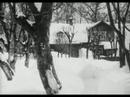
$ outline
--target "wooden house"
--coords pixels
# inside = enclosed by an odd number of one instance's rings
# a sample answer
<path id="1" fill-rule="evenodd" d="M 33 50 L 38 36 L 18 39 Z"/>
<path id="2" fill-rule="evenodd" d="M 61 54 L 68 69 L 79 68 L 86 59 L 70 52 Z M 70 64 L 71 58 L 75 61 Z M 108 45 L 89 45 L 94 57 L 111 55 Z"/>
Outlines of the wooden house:
<path id="1" fill-rule="evenodd" d="M 80 49 L 85 48 L 86 50 L 90 49 L 94 49 L 98 48 L 96 49 L 98 50 L 105 47 L 104 45 L 96 43 L 94 42 L 96 41 L 98 42 L 99 40 L 99 43 L 104 42 L 109 42 L 110 47 L 114 46 L 113 45 L 114 40 L 115 38 L 115 34 L 113 29 L 109 24 L 104 22 L 105 21 L 99 21 L 99 22 L 92 24 L 86 24 L 88 23 L 80 24 L 73 24 L 76 26 L 74 27 L 77 33 L 75 35 L 71 45 L 72 50 L 71 51 L 72 54 L 70 54 L 74 57 L 79 57 L 80 53 L 79 55 L 79 50 L 82 50 Z M 64 40 L 65 37 L 62 28 L 69 25 L 65 24 L 62 24 L 58 23 L 60 24 L 51 24 L 50 31 L 50 40 L 51 48 L 54 49 L 56 50 L 54 51 L 59 51 L 63 53 L 63 52 L 67 54 L 68 54 L 69 44 L 68 39 L 66 39 Z M 88 55 L 88 51 L 84 52 L 84 51 L 81 53 L 86 53 L 86 55 Z M 59 36 L 61 39 L 56 38 L 56 36 Z M 94 48 L 92 43 L 95 43 L 95 47 Z M 100 52 L 100 51 L 98 51 L 98 56 Z M 54 41 L 57 39 L 58 42 Z M 103 50 L 101 50 L 101 53 L 102 53 Z M 59 42 L 60 40 L 60 44 Z"/>
<path id="2" fill-rule="evenodd" d="M 91 26 L 88 30 L 88 42 L 92 44 L 93 47 L 90 48 L 95 48 L 93 50 L 94 52 L 98 52 L 98 56 L 99 55 L 99 51 L 98 47 L 98 45 L 100 49 L 101 48 L 100 45 L 102 45 L 103 41 L 105 43 L 100 51 L 102 52 L 100 52 L 102 55 L 104 50 L 108 51 L 110 54 L 111 55 L 113 53 L 110 53 L 111 51 L 114 51 L 112 50 L 117 48 L 113 48 L 114 46 L 113 47 L 115 38 L 115 33 L 113 27 L 107 23 L 103 22 L 105 21 L 100 21 Z M 105 45 L 105 44 L 109 43 L 110 43 L 111 48 L 106 48 L 104 49 Z M 94 51 L 97 50 L 98 50 L 98 51 Z M 106 54 L 108 55 L 110 55 L 108 54 Z"/>
<path id="3" fill-rule="evenodd" d="M 115 36 L 114 31 L 114 30 L 111 25 L 108 24 L 103 21 L 100 21 L 91 26 L 88 30 L 88 34 L 89 40 L 90 42 L 96 40 L 94 39 L 98 39 L 100 41 L 114 41 Z"/>
<path id="4" fill-rule="evenodd" d="M 65 28 L 65 32 L 66 31 L 70 32 L 67 30 L 73 31 L 73 30 L 69 28 L 74 28 L 69 26 L 71 25 L 65 24 L 59 24 L 61 23 L 57 24 L 53 24 L 53 22 L 50 27 L 50 38 L 49 40 L 51 41 L 49 41 L 51 49 L 53 49 L 53 50 L 62 54 L 71 55 L 72 58 L 73 57 L 79 57 L 79 48 L 80 50 L 82 45 L 80 44 L 83 42 L 87 42 L 87 38 L 86 35 L 87 35 L 86 31 L 86 27 L 84 25 L 74 24 L 75 25 L 74 27 L 76 32 L 72 41 L 71 46 L 71 54 L 70 54 L 69 50 L 70 52 L 70 44 L 68 38 L 63 31 L 63 28 Z"/>

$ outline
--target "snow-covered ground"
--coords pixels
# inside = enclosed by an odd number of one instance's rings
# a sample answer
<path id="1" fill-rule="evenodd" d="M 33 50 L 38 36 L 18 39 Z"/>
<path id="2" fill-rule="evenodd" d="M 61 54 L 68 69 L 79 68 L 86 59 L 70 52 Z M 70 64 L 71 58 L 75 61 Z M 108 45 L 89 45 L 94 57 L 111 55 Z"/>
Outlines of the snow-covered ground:
<path id="1" fill-rule="evenodd" d="M 12 81 L 7 81 L 5 76 L 3 72 L 1 70 L 2 76 L 2 81 L 1 85 L 2 84 L 0 93 L 3 94 L 43 94 L 44 92 L 43 86 L 42 86 L 40 78 L 38 74 L 38 73 L 36 65 L 36 60 L 32 59 L 30 59 L 30 68 L 26 68 L 24 65 L 24 62 L 25 58 L 21 58 L 17 61 L 16 66 L 15 76 L 14 76 Z"/>
<path id="2" fill-rule="evenodd" d="M 103 60 L 93 60 L 92 58 L 88 59 L 82 58 L 64 58 L 66 57 L 61 58 L 57 58 L 57 56 L 56 52 L 52 52 L 54 60 L 54 64 L 59 78 L 61 82 L 63 87 L 59 94 L 130 94 L 130 73 L 125 71 L 125 68 L 119 68 L 119 64 L 118 62 L 114 62 Z M 3 94 L 43 94 L 45 93 L 40 79 L 36 64 L 36 60 L 32 59 L 30 59 L 30 67 L 28 68 L 27 69 L 24 65 L 24 58 L 22 58 L 18 60 L 16 66 L 16 72 L 14 77 L 12 81 L 8 82 L 5 77 L 5 76 L 1 70 L 0 73 L 2 76 L 1 75 L 0 78 L 2 77 L 2 80 L 0 79 L 0 93 Z"/>

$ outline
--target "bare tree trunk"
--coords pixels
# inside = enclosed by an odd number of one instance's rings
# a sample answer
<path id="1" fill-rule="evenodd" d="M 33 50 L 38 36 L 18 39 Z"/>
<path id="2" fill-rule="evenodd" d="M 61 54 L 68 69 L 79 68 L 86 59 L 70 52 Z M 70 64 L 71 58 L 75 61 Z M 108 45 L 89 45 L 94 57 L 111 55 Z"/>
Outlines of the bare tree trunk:
<path id="1" fill-rule="evenodd" d="M 17 51 L 16 44 L 17 44 L 16 37 L 16 32 L 15 32 L 17 25 L 16 23 L 13 23 L 14 27 L 13 26 L 11 34 L 13 34 L 13 40 L 14 44 L 13 49 L 14 50 L 11 54 L 11 51 L 9 54 L 10 57 L 9 57 L 9 61 L 11 67 L 15 72 L 15 66 L 17 59 L 17 54 L 16 49 Z M 13 60 L 10 59 L 10 58 L 11 57 L 12 57 L 13 57 Z M 12 56 L 11 55 L 13 52 L 13 56 Z M 11 47 L 11 46 L 10 45 L 10 47 Z"/>
<path id="2" fill-rule="evenodd" d="M 111 50 L 113 48 L 112 43 L 114 42 L 110 41 L 111 46 Z"/>
<path id="3" fill-rule="evenodd" d="M 116 45 L 115 43 L 116 47 L 115 48 L 117 49 L 117 44 L 118 42 L 116 38 Z M 117 55 L 117 51 L 115 53 L 115 59 Z"/>
<path id="4" fill-rule="evenodd" d="M 59 90 L 57 84 L 58 86 L 57 82 L 58 83 L 56 79 L 54 78 L 53 78 L 56 73 L 52 72 L 51 68 L 53 67 L 53 71 L 54 71 L 55 68 L 53 66 L 54 65 L 53 62 L 53 58 L 51 54 L 49 43 L 49 29 L 52 16 L 52 3 L 48 3 L 46 4 L 42 3 L 45 5 L 41 6 L 44 8 L 42 8 L 42 12 L 45 12 L 46 13 L 45 16 L 42 17 L 40 23 L 38 23 L 37 30 L 38 37 L 37 38 L 39 39 L 35 39 L 37 51 L 37 63 L 39 72 L 42 82 L 47 94 L 54 94 L 58 93 Z M 52 75 L 47 75 L 49 70 L 51 72 L 53 73 L 51 74 Z M 51 86 L 51 85 L 52 82 L 55 87 Z M 52 76 L 50 77 L 48 76 Z M 50 80 L 54 80 L 52 81 Z M 51 81 L 51 83 L 49 82 Z M 49 10 L 51 11 L 48 11 Z"/>
<path id="5" fill-rule="evenodd" d="M 108 2 L 107 5 L 108 13 L 111 25 L 112 25 L 116 32 L 118 36 L 119 40 L 118 43 L 119 41 L 119 48 L 120 62 L 120 67 L 123 67 L 125 64 L 125 56 L 127 51 L 125 45 L 125 39 L 124 32 L 125 34 L 124 30 L 125 32 L 124 27 L 124 23 L 123 26 L 123 35 L 121 32 L 121 24 L 120 26 L 121 22 L 120 18 L 121 20 L 120 15 L 119 8 L 119 3 L 117 3 L 118 5 L 117 7 L 118 13 L 117 12 L 118 18 L 118 27 L 119 29 L 116 28 L 114 24 L 111 10 L 110 5 Z M 126 21 L 122 22 L 125 23 L 125 22 Z M 126 56 L 127 58 L 129 57 L 127 56 Z M 115 7 L 114 4 L 113 6 Z M 128 10 L 127 9 L 127 11 L 128 11 Z"/>
<path id="6" fill-rule="evenodd" d="M 39 72 L 42 82 L 47 94 L 53 94 L 57 93 L 57 91 L 53 91 L 49 84 L 48 79 L 46 74 L 47 70 L 51 70 L 52 61 L 52 57 L 50 53 L 49 49 L 47 45 L 43 48 L 42 46 L 39 46 L 41 44 L 37 45 L 38 47 L 37 48 L 37 63 Z"/>
<path id="7" fill-rule="evenodd" d="M 15 66 L 17 59 L 17 54 L 15 52 L 13 55 L 13 60 L 10 61 L 10 65 L 13 70 L 15 71 Z"/>
<path id="8" fill-rule="evenodd" d="M 54 94 L 58 93 L 59 89 L 58 90 L 58 86 L 57 82 L 58 83 L 54 77 L 54 75 L 51 69 L 52 68 L 54 64 L 53 65 L 52 57 L 50 49 L 49 40 L 49 31 L 52 15 L 52 7 L 53 3 L 42 3 L 41 9 L 40 12 L 38 12 L 36 6 L 35 8 L 34 3 L 28 3 L 29 7 L 34 14 L 39 14 L 35 16 L 34 15 L 36 23 L 32 26 L 29 25 L 31 24 L 28 24 L 25 17 L 22 17 L 16 18 L 16 20 L 22 27 L 24 29 L 29 33 L 31 34 L 31 35 L 34 39 L 36 49 L 37 61 L 38 69 L 43 86 L 46 92 L 46 94 Z M 54 67 L 53 69 L 55 69 Z"/>
<path id="9" fill-rule="evenodd" d="M 26 58 L 25 61 L 25 65 L 28 69 L 29 65 L 29 51 L 27 50 L 25 54 Z"/>
<path id="10" fill-rule="evenodd" d="M 90 40 L 90 36 L 88 36 L 88 42 L 86 54 L 86 58 L 88 58 L 89 52 Z M 88 47 L 88 45 L 89 45 L 89 46 Z"/>
<path id="11" fill-rule="evenodd" d="M 88 55 L 89 49 L 87 46 L 86 57 L 88 60 Z"/>
<path id="12" fill-rule="evenodd" d="M 29 60 L 30 54 L 29 49 L 31 45 L 30 46 L 31 41 L 30 37 L 31 38 L 29 34 L 28 36 L 28 41 L 25 48 L 26 49 L 25 54 L 26 58 L 25 63 L 25 65 L 28 69 L 29 65 Z"/>
<path id="13" fill-rule="evenodd" d="M 7 80 L 12 80 L 12 75 L 14 75 L 14 74 L 10 67 L 9 68 L 9 64 L 5 62 L 0 60 L 0 66 L 5 74 L 7 78 Z"/>
<path id="14" fill-rule="evenodd" d="M 52 65 L 52 71 L 55 78 L 59 86 L 59 89 L 63 88 L 62 87 L 60 80 L 58 78 L 54 65 Z"/>
<path id="15" fill-rule="evenodd" d="M 123 41 L 124 41 L 123 37 L 119 37 L 119 44 L 120 50 L 119 48 L 120 61 L 120 67 L 123 67 L 125 64 L 125 45 Z"/>
<path id="16" fill-rule="evenodd" d="M 130 71 L 130 54 L 129 50 L 126 49 L 125 53 L 126 51 L 126 57 L 125 57 L 127 61 L 126 60 L 126 65 L 128 65 Z"/>
<path id="17" fill-rule="evenodd" d="M 69 59 L 71 56 L 71 43 L 69 43 Z"/>

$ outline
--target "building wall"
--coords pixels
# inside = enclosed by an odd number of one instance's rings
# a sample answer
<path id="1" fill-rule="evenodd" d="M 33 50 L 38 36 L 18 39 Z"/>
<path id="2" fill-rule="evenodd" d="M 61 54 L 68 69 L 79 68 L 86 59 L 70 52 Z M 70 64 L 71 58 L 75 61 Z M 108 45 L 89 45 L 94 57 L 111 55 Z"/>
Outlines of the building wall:
<path id="1" fill-rule="evenodd" d="M 69 44 L 50 44 L 50 48 L 54 51 L 65 54 L 69 55 Z M 79 57 L 79 52 L 80 46 L 79 48 L 80 44 L 74 45 L 76 44 L 72 44 L 71 47 L 71 57 Z"/>
<path id="2" fill-rule="evenodd" d="M 89 30 L 90 39 L 92 39 L 92 40 L 96 38 L 96 37 L 100 37 L 100 41 L 109 41 L 109 39 L 113 40 L 115 35 L 114 34 L 113 29 L 112 31 L 111 27 L 108 26 L 103 23 L 102 23 L 99 25 L 94 27 Z"/>

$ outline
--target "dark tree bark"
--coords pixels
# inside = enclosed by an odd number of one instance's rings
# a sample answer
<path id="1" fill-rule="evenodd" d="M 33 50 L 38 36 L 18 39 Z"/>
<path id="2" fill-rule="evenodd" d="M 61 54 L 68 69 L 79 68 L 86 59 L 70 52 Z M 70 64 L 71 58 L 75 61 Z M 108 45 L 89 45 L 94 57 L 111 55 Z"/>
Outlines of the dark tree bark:
<path id="1" fill-rule="evenodd" d="M 12 24 L 14 25 L 11 26 L 10 33 L 11 33 L 10 38 L 10 42 L 9 46 L 10 48 L 8 61 L 10 64 L 11 68 L 15 71 L 15 64 L 17 60 L 16 47 L 15 43 L 16 45 L 16 32 L 17 24 L 12 21 L 13 23 Z M 14 46 L 13 47 L 14 51 L 12 53 L 11 48 L 12 50 L 11 45 L 12 40 L 14 43 Z M 11 38 L 12 34 L 13 36 L 13 40 Z M 13 60 L 11 60 L 11 57 L 13 57 Z"/>
<path id="2" fill-rule="evenodd" d="M 52 4 L 48 3 L 50 4 L 43 5 L 42 12 L 45 12 L 46 13 L 45 16 L 42 17 L 40 23 L 38 24 L 36 32 L 38 36 L 38 39 L 34 41 L 36 41 L 37 53 L 37 63 L 40 76 L 45 89 L 47 94 L 52 94 L 52 91 L 50 86 L 49 85 L 48 80 L 46 76 L 46 70 L 50 70 L 52 63 L 52 57 L 50 52 L 49 43 L 48 45 L 49 39 L 48 41 L 49 27 L 50 23 L 52 14 L 51 12 Z M 47 10 L 51 10 L 49 11 Z M 48 13 L 50 12 L 50 14 Z"/>
<path id="3" fill-rule="evenodd" d="M 11 71 L 11 67 L 9 67 L 9 65 L 5 62 L 0 60 L 0 66 L 5 74 L 7 78 L 8 81 L 9 79 L 9 81 L 13 79 L 12 77 L 14 74 L 12 70 Z"/>
<path id="4" fill-rule="evenodd" d="M 89 47 L 87 46 L 86 54 L 86 58 L 88 58 L 89 52 Z M 90 35 L 88 35 L 88 44 L 90 44 Z"/>
<path id="5" fill-rule="evenodd" d="M 26 60 L 25 61 L 25 66 L 28 67 L 29 67 L 29 50 L 27 48 L 27 51 L 25 53 Z"/>
<path id="6" fill-rule="evenodd" d="M 7 45 L 3 39 L 0 40 L 1 41 L 3 45 L 1 50 L 0 53 L 2 55 L 3 55 L 2 57 L 1 55 L 0 58 L 0 66 L 5 74 L 8 80 L 12 80 L 12 77 L 14 74 L 10 66 L 10 64 L 9 64 L 7 59 L 9 58 L 5 57 L 7 58 L 1 58 L 5 55 L 3 54 L 7 53 L 10 54 L 8 53 L 10 50 L 10 46 L 11 32 L 7 30 L 10 30 L 6 28 L 6 23 L 4 21 L 4 12 L 3 5 L 5 4 L 1 3 L 0 4 L 0 13 L 1 11 L 0 15 L 0 19 L 1 25 L 3 29 L 3 34 L 4 32 L 7 41 Z M 10 29 L 11 31 L 13 30 L 11 29 Z"/>
<path id="7" fill-rule="evenodd" d="M 110 22 L 112 26 L 116 32 L 118 36 L 119 40 L 118 39 L 119 44 L 119 48 L 120 62 L 120 67 L 124 67 L 122 66 L 126 65 L 125 58 L 129 59 L 129 55 L 128 51 L 125 46 L 125 29 L 126 17 L 128 13 L 129 5 L 130 5 L 128 2 L 127 8 L 125 14 L 123 18 L 121 18 L 119 8 L 119 4 L 117 4 L 117 8 L 116 9 L 114 2 L 113 5 L 114 9 L 117 13 L 118 17 L 118 27 L 119 29 L 116 28 L 114 24 L 112 15 L 110 5 L 111 4 L 107 3 L 108 14 L 109 16 Z M 127 60 L 129 68 L 130 68 L 130 61 Z M 121 31 L 121 30 L 121 22 L 123 25 L 123 29 L 122 27 L 123 31 Z"/>
<path id="8" fill-rule="evenodd" d="M 48 80 L 49 80 L 47 75 L 46 74 L 48 70 L 52 71 L 54 77 L 57 83 L 61 85 L 56 74 L 53 62 L 52 58 L 53 59 L 50 51 L 49 40 L 49 29 L 52 16 L 52 3 L 42 3 L 41 11 L 39 13 L 37 10 L 35 6 L 34 7 L 34 3 L 30 3 L 28 4 L 33 14 L 37 14 L 38 15 L 34 15 L 36 23 L 32 26 L 29 26 L 31 25 L 27 23 L 29 22 L 27 22 L 25 17 L 20 17 L 15 19 L 16 22 L 22 26 L 22 28 L 28 32 L 33 37 L 35 44 L 37 56 L 37 63 L 40 76 L 41 79 L 44 87 L 46 91 L 47 94 L 54 94 L 58 93 L 58 90 L 52 89 Z M 51 69 L 52 67 L 53 69 L 53 70 Z"/>
<path id="9" fill-rule="evenodd" d="M 73 32 L 74 33 L 70 33 L 72 34 L 71 36 L 69 32 L 67 32 L 63 29 L 66 36 L 67 36 L 69 43 L 68 47 L 69 53 L 69 59 L 71 57 L 71 53 L 72 45 L 73 37 L 74 39 L 75 33 Z M 73 30 L 74 30 L 74 26 L 73 25 Z"/>
<path id="10" fill-rule="evenodd" d="M 61 84 L 57 76 L 53 62 L 53 58 L 51 54 L 49 42 L 49 29 L 51 21 L 52 15 L 52 7 L 53 3 L 42 3 L 42 6 L 40 12 L 37 9 L 34 4 L 35 3 L 25 3 L 29 8 L 31 12 L 35 19 L 35 24 L 31 25 L 27 22 L 28 16 L 23 16 L 17 17 L 16 14 L 16 3 L 9 3 L 8 2 L 11 13 L 11 18 L 14 23 L 18 23 L 22 28 L 23 29 L 29 33 L 27 34 L 29 34 L 33 37 L 35 44 L 37 59 L 37 65 L 41 80 L 47 94 L 54 94 L 58 93 L 59 89 L 61 88 Z M 9 67 L 7 67 L 7 64 L 6 64 L 1 61 L 0 62 L 0 63 L 1 68 L 3 68 L 4 71 L 7 76 L 8 76 L 9 80 L 12 79 L 11 73 L 6 72 L 7 69 L 9 69 L 10 71 L 11 72 L 11 70 Z M 49 76 L 53 77 L 55 86 L 57 86 L 57 88 L 52 87 L 50 83 L 51 79 Z M 27 46 L 26 59 L 27 65 L 28 67 L 29 55 L 28 48 Z M 12 60 L 12 64 L 15 63 L 17 58 L 15 52 L 16 54 L 16 50 L 14 47 L 14 62 Z M 11 32 L 15 32 L 15 28 L 14 26 L 11 30 Z M 16 44 L 19 39 L 17 40 L 14 39 L 14 44 Z M 16 33 L 14 33 L 14 37 L 12 38 L 16 38 Z M 47 76 L 48 72 L 53 73 Z M 7 40 L 9 36 L 7 33 Z M 12 68 L 15 68 L 13 65 L 12 66 Z M 25 45 L 28 46 L 28 45 L 29 44 Z M 1 65 L 1 64 L 5 64 L 3 65 Z M 10 63 L 11 65 L 11 62 Z"/>

